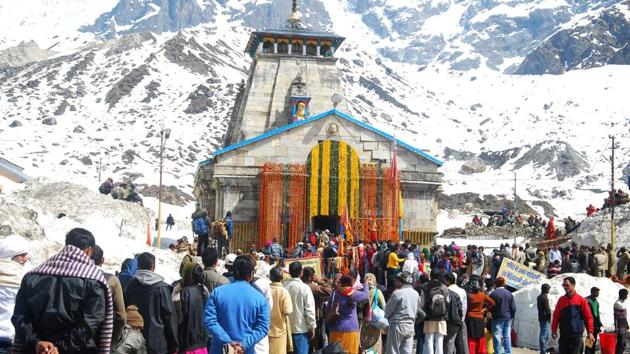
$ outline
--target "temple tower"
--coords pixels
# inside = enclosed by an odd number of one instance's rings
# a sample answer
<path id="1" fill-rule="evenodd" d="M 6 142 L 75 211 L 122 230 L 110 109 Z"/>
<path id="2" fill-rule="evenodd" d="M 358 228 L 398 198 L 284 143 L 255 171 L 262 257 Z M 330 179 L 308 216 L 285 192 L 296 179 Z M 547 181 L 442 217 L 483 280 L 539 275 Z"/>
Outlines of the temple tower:
<path id="1" fill-rule="evenodd" d="M 237 100 L 229 128 L 225 136 L 224 146 L 228 146 L 240 142 L 301 119 L 308 118 L 312 112 L 325 112 L 333 107 L 331 100 L 333 94 L 343 95 L 343 89 L 336 63 L 335 51 L 345 39 L 330 32 L 313 31 L 302 24 L 296 1 L 294 0 L 291 13 L 284 28 L 280 29 L 255 31 L 251 35 L 245 50 L 253 59 L 248 79 L 245 85 L 242 99 Z M 341 102 L 337 108 L 342 111 L 347 111 L 346 102 Z"/>
<path id="2" fill-rule="evenodd" d="M 331 33 L 311 30 L 302 24 L 295 0 L 286 24 L 282 29 L 253 31 L 245 49 L 253 59 L 248 79 L 239 88 L 223 147 L 213 152 L 199 165 L 195 175 L 194 196 L 215 220 L 222 217 L 231 210 L 235 229 L 234 247 L 246 250 L 252 242 L 261 245 L 275 237 L 291 250 L 308 232 L 327 229 L 348 238 L 397 241 L 405 238 L 423 245 L 429 245 L 436 233 L 437 199 L 442 176 L 438 169 L 443 162 L 424 151 L 349 115 L 342 85 L 335 55 L 344 38 Z"/>

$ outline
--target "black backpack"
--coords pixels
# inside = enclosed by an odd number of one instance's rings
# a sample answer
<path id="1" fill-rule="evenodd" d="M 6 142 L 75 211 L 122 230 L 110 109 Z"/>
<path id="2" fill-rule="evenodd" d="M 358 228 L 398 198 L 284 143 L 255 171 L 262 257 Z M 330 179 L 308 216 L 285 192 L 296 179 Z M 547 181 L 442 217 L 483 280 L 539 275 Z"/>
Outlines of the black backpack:
<path id="1" fill-rule="evenodd" d="M 112 190 L 112 186 L 108 184 L 104 183 L 102 183 L 99 188 L 99 192 L 102 194 L 106 195 L 110 193 Z"/>
<path id="2" fill-rule="evenodd" d="M 382 252 L 381 256 L 378 263 L 379 268 L 384 269 L 388 268 L 387 267 L 388 260 L 390 253 L 391 255 L 391 250 L 387 249 L 386 250 Z"/>
<path id="3" fill-rule="evenodd" d="M 436 285 L 427 289 L 426 310 L 427 318 L 431 320 L 443 320 L 447 318 L 448 312 L 448 290 L 445 292 L 441 285 Z"/>
<path id="4" fill-rule="evenodd" d="M 430 264 L 431 268 L 435 268 L 437 264 L 441 259 L 440 255 L 438 252 L 434 252 L 431 256 L 430 260 Z"/>

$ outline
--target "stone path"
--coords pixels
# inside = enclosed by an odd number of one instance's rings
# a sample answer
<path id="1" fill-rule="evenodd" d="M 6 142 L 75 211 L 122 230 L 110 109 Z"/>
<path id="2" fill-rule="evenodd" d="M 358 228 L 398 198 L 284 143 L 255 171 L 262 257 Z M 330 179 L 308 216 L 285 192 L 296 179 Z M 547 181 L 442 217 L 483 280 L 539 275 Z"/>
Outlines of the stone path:
<path id="1" fill-rule="evenodd" d="M 534 354 L 539 352 L 527 349 L 517 348 L 513 348 L 512 353 L 515 354 Z"/>

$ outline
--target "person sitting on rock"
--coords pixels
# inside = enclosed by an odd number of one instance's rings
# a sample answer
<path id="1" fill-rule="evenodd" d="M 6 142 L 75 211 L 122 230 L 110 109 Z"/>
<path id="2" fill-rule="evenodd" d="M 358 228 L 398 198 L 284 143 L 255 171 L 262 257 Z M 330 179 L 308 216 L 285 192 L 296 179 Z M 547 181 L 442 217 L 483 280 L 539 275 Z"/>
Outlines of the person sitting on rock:
<path id="1" fill-rule="evenodd" d="M 590 205 L 586 208 L 587 216 L 588 217 L 592 216 L 594 214 L 600 210 L 596 208 L 591 204 L 588 204 Z"/>
<path id="2" fill-rule="evenodd" d="M 506 218 L 506 222 L 512 225 L 514 225 L 514 224 L 516 220 L 515 216 L 513 212 L 514 211 L 510 211 L 507 216 Z"/>
<path id="3" fill-rule="evenodd" d="M 532 227 L 535 226 L 535 218 L 533 214 L 530 214 L 528 218 L 527 219 L 528 226 Z"/>
<path id="4" fill-rule="evenodd" d="M 630 196 L 627 192 L 626 194 L 622 189 L 619 189 L 617 192 L 617 205 L 621 205 L 626 204 L 630 202 Z"/>
<path id="5" fill-rule="evenodd" d="M 477 226 L 482 226 L 482 222 L 478 215 L 474 215 L 473 220 L 472 218 L 472 223 Z"/>
<path id="6" fill-rule="evenodd" d="M 560 261 L 556 260 L 551 264 L 549 265 L 547 273 L 548 273 L 549 278 L 552 278 L 557 275 L 560 274 L 561 270 L 561 268 Z"/>
<path id="7" fill-rule="evenodd" d="M 99 190 L 100 193 L 106 195 L 110 194 L 112 190 L 114 187 L 113 179 L 111 178 L 112 177 L 108 178 L 100 185 Z"/>

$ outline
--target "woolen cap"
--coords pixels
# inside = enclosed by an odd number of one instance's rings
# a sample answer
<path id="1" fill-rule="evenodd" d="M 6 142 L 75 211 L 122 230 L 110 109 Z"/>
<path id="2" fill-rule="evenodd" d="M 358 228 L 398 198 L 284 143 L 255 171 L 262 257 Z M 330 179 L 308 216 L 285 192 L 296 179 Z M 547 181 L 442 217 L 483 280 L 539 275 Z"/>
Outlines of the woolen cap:
<path id="1" fill-rule="evenodd" d="M 127 306 L 126 310 L 127 318 L 127 324 L 132 327 L 137 328 L 142 328 L 144 327 L 144 323 L 142 315 L 138 313 L 138 307 L 134 305 L 129 305 L 131 306 Z"/>

